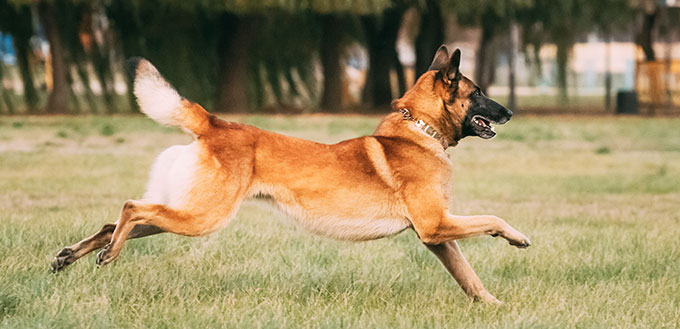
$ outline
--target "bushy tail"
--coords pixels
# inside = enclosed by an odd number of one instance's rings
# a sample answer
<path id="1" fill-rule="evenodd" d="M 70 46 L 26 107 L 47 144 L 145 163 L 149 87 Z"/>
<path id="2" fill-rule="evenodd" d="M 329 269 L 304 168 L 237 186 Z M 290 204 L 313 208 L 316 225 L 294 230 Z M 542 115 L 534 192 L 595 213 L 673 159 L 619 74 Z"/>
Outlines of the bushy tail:
<path id="1" fill-rule="evenodd" d="M 128 62 L 129 69 L 134 73 L 134 93 L 142 112 L 155 121 L 161 124 L 167 125 L 178 126 L 188 132 L 198 135 L 206 133 L 210 128 L 210 114 L 198 104 L 183 98 L 177 92 L 160 74 L 156 68 L 148 61 L 144 59 L 135 57 L 130 59 Z"/>

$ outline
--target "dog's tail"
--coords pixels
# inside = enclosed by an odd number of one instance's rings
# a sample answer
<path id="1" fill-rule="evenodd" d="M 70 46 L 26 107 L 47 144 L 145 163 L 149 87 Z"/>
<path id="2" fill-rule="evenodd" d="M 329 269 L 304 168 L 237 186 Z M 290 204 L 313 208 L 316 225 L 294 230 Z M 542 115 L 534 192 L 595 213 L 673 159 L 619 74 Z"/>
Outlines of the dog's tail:
<path id="1" fill-rule="evenodd" d="M 205 134 L 211 127 L 210 120 L 211 115 L 198 104 L 183 98 L 178 93 L 161 75 L 158 71 L 149 61 L 136 57 L 132 57 L 128 62 L 128 68 L 134 75 L 134 93 L 142 112 L 155 121 L 161 124 L 166 125 L 178 126 L 190 133 L 197 135 Z"/>

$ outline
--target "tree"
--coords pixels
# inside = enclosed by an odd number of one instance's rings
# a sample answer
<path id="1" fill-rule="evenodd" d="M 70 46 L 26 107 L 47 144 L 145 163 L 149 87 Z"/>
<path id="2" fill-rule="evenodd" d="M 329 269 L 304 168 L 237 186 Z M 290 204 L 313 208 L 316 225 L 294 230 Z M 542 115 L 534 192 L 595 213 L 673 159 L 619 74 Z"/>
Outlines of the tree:
<path id="1" fill-rule="evenodd" d="M 657 21 L 658 11 L 658 7 L 655 0 L 638 0 L 637 5 L 642 22 L 636 36 L 636 42 L 642 49 L 644 53 L 646 61 L 655 61 L 656 59 L 655 53 L 653 47 L 653 32 Z"/>
<path id="2" fill-rule="evenodd" d="M 421 14 L 418 34 L 416 38 L 415 45 L 416 58 L 415 71 L 416 78 L 426 72 L 429 67 L 433 57 L 433 51 L 437 49 L 444 41 L 444 22 L 442 17 L 441 8 L 439 1 L 431 0 L 426 0 L 424 5 L 420 9 Z"/>
<path id="3" fill-rule="evenodd" d="M 56 14 L 54 4 L 48 0 L 40 0 L 37 6 L 40 20 L 45 32 L 45 35 L 50 45 L 50 52 L 52 76 L 52 89 L 49 94 L 46 109 L 47 113 L 66 113 L 69 96 L 69 84 L 67 80 L 68 70 L 65 58 L 65 51 L 62 43 Z"/>
<path id="4" fill-rule="evenodd" d="M 509 10 L 509 7 L 516 8 L 528 6 L 528 2 L 524 0 L 492 0 L 460 1 L 450 0 L 445 2 L 443 6 L 456 14 L 459 23 L 463 26 L 472 26 L 480 28 L 480 37 L 476 57 L 474 80 L 485 93 L 489 87 L 495 80 L 496 56 L 496 50 L 499 38 L 506 31 L 510 28 L 510 24 L 514 19 L 514 11 Z"/>
<path id="5" fill-rule="evenodd" d="M 342 50 L 340 40 L 342 36 L 340 18 L 336 15 L 326 14 L 321 16 L 323 35 L 321 39 L 321 47 L 320 56 L 322 64 L 324 80 L 323 83 L 323 92 L 320 105 L 322 109 L 332 112 L 336 112 L 342 107 L 342 96 L 341 91 L 343 68 L 340 62 Z"/>
<path id="6" fill-rule="evenodd" d="M 554 42 L 557 48 L 556 58 L 557 70 L 557 80 L 559 91 L 559 102 L 564 105 L 568 102 L 567 81 L 567 70 L 570 51 L 579 36 L 598 28 L 609 33 L 619 24 L 629 19 L 630 5 L 628 0 L 605 0 L 601 1 L 573 0 L 556 1 L 546 0 L 535 0 L 531 6 L 522 6 L 516 7 L 516 15 L 518 22 L 524 31 L 524 45 L 533 44 L 535 52 L 546 39 Z"/>
<path id="7" fill-rule="evenodd" d="M 624 28 L 633 21 L 634 11 L 630 4 L 630 0 L 603 0 L 590 3 L 592 10 L 592 21 L 594 25 L 599 31 L 606 43 L 606 47 L 605 60 L 606 64 L 605 79 L 605 93 L 604 104 L 606 110 L 610 110 L 612 102 L 611 100 L 612 78 L 610 63 L 611 54 L 610 45 L 612 39 L 612 35 L 616 32 Z"/>
<path id="8" fill-rule="evenodd" d="M 17 62 L 23 85 L 25 102 L 29 112 L 34 112 L 38 102 L 38 94 L 34 85 L 33 74 L 31 65 L 32 57 L 32 50 L 29 42 L 33 32 L 31 21 L 30 5 L 22 3 L 11 3 L 6 0 L 0 0 L 0 30 L 8 32 L 13 38 L 14 47 L 16 51 Z"/>
<path id="9" fill-rule="evenodd" d="M 256 32 L 260 18 L 252 15 L 240 16 L 226 12 L 221 15 L 219 20 L 220 34 L 218 41 L 219 79 L 217 93 L 216 111 L 243 112 L 250 108 L 248 96 L 249 59 Z"/>
<path id="10" fill-rule="evenodd" d="M 218 111 L 244 111 L 252 109 L 254 105 L 263 105 L 261 88 L 270 87 L 278 101 L 283 100 L 283 84 L 288 84 L 288 92 L 297 92 L 297 86 L 293 83 L 292 71 L 305 72 L 304 81 L 311 75 L 312 70 L 308 68 L 315 55 L 319 56 L 326 72 L 322 106 L 328 108 L 336 102 L 341 89 L 339 69 L 342 50 L 342 37 L 334 38 L 318 36 L 313 50 L 307 47 L 311 43 L 308 37 L 314 34 L 304 30 L 323 29 L 323 24 L 317 23 L 325 20 L 328 33 L 344 33 L 344 29 L 332 25 L 346 14 L 362 14 L 380 11 L 388 4 L 388 0 L 298 1 L 293 0 L 281 1 L 231 1 L 215 2 L 206 0 L 191 2 L 175 0 L 120 0 L 111 3 L 109 11 L 118 34 L 122 41 L 124 52 L 129 56 L 134 54 L 149 57 L 169 79 L 180 88 L 190 84 L 188 96 L 199 95 L 198 101 L 209 106 L 215 99 Z M 200 53 L 181 56 L 172 49 L 181 41 L 189 44 Z M 201 101 L 207 91 L 213 91 L 213 98 L 209 102 Z M 300 55 L 297 46 L 310 52 L 292 59 L 289 53 Z M 270 42 L 271 35 L 260 39 L 262 31 L 270 32 L 278 37 Z M 285 20 L 285 25 L 270 26 L 270 22 Z M 312 26 L 295 25 L 297 19 Z M 310 20 L 308 15 L 319 15 L 319 20 Z M 168 35 L 173 35 L 172 41 L 167 42 Z M 211 83 L 218 88 L 206 86 Z M 198 28 L 197 33 L 190 33 Z"/>
<path id="11" fill-rule="evenodd" d="M 390 81 L 390 70 L 395 69 L 398 75 L 403 76 L 403 72 L 398 72 L 403 70 L 396 51 L 396 44 L 398 33 L 404 13 L 408 7 L 408 3 L 395 2 L 392 6 L 386 9 L 379 15 L 365 15 L 361 16 L 361 20 L 364 31 L 366 45 L 369 57 L 369 65 L 362 97 L 365 103 L 369 104 L 374 107 L 388 107 L 393 99 Z M 403 89 L 398 92 L 402 93 Z"/>
<path id="12" fill-rule="evenodd" d="M 328 66 L 324 64 L 325 59 L 320 49 L 325 35 L 322 28 L 322 15 L 307 11 L 297 13 L 280 11 L 262 17 L 256 37 L 257 46 L 253 48 L 250 64 L 253 81 L 250 85 L 250 98 L 255 101 L 253 105 L 257 108 L 263 108 L 272 109 L 276 112 L 295 107 L 299 111 L 301 105 L 314 104 L 318 101 L 318 82 L 313 71 L 318 56 L 324 69 Z M 344 24 L 344 19 L 340 19 L 339 24 Z M 336 61 L 339 70 L 340 61 Z M 344 26 L 337 27 L 344 30 Z M 333 40 L 340 44 L 340 40 Z M 336 79 L 341 80 L 339 74 Z M 332 90 L 327 87 L 323 90 Z M 285 45 L 281 44 L 285 39 Z"/>
<path id="13" fill-rule="evenodd" d="M 534 38 L 530 40 L 524 40 L 524 44 L 533 44 L 537 50 L 546 38 L 554 43 L 557 49 L 556 53 L 558 96 L 560 104 L 568 104 L 567 74 L 569 54 L 578 36 L 588 31 L 592 26 L 590 1 L 584 0 L 567 0 L 563 1 L 535 0 L 532 6 L 519 6 L 515 8 L 518 22 L 523 29 L 529 31 L 523 34 Z"/>

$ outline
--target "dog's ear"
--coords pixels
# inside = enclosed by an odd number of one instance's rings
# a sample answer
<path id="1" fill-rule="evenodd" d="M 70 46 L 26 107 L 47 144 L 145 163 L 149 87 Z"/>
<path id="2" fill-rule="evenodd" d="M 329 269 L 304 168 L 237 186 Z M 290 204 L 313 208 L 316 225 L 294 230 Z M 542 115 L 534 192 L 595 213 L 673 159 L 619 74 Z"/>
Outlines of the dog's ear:
<path id="1" fill-rule="evenodd" d="M 428 71 L 433 70 L 439 71 L 447 67 L 447 66 L 449 62 L 449 55 L 447 47 L 445 45 L 441 45 L 437 51 L 436 52 L 433 61 L 430 66 L 428 70 Z"/>
<path id="2" fill-rule="evenodd" d="M 446 46 L 442 45 L 437 51 L 434 59 L 429 69 L 439 71 L 445 83 L 450 84 L 458 80 L 460 76 L 459 68 L 460 62 L 460 58 L 461 54 L 460 49 L 456 49 L 451 57 L 449 57 L 448 50 Z"/>
<path id="3" fill-rule="evenodd" d="M 457 48 L 454 52 L 449 62 L 445 76 L 449 81 L 455 81 L 459 79 L 460 77 L 460 73 L 459 69 L 461 53 L 460 49 Z"/>

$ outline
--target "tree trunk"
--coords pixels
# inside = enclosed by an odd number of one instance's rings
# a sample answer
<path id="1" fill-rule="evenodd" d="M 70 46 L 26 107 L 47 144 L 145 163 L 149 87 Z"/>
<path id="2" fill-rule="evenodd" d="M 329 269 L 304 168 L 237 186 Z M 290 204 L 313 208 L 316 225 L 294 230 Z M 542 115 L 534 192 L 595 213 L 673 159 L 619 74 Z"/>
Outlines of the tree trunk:
<path id="1" fill-rule="evenodd" d="M 655 53 L 653 47 L 653 31 L 658 11 L 653 6 L 653 10 L 645 10 L 642 12 L 643 18 L 642 26 L 637 38 L 637 42 L 643 50 L 645 57 L 646 61 L 655 61 Z"/>
<path id="2" fill-rule="evenodd" d="M 397 80 L 397 97 L 399 97 L 405 93 L 407 89 L 406 84 L 406 79 L 404 69 L 399 59 L 398 53 L 397 53 L 396 48 L 393 54 L 393 58 L 392 65 L 395 71 Z"/>
<path id="3" fill-rule="evenodd" d="M 16 52 L 18 68 L 23 82 L 24 96 L 25 102 L 29 113 L 34 112 L 38 101 L 38 96 L 35 87 L 31 70 L 31 66 L 29 61 L 30 53 L 30 47 L 29 40 L 30 36 L 14 35 L 14 45 Z"/>
<path id="4" fill-rule="evenodd" d="M 671 19 L 669 14 L 670 8 L 665 6 L 663 10 L 665 25 L 666 27 L 664 32 L 665 36 L 666 45 L 665 46 L 665 70 L 664 89 L 665 91 L 664 95 L 665 99 L 666 107 L 670 109 L 673 105 L 672 89 L 673 73 L 671 69 L 673 60 L 673 29 Z"/>
<path id="5" fill-rule="evenodd" d="M 488 88 L 495 78 L 495 63 L 493 50 L 494 34 L 493 27 L 489 24 L 483 24 L 481 36 L 478 48 L 475 69 L 475 81 L 483 92 L 487 93 Z"/>
<path id="6" fill-rule="evenodd" d="M 14 114 L 15 110 L 14 105 L 9 94 L 9 90 L 5 89 L 0 86 L 0 93 L 1 97 L 0 106 L 0 113 L 7 114 Z M 3 68 L 1 64 L 0 66 L 0 81 L 2 81 L 3 75 Z M 4 112 L 1 110 L 3 107 L 7 109 Z"/>
<path id="7" fill-rule="evenodd" d="M 0 17 L 2 28 L 6 29 L 12 37 L 16 54 L 17 65 L 21 76 L 24 92 L 24 102 L 29 113 L 34 112 L 38 101 L 38 94 L 35 87 L 30 65 L 31 49 L 29 41 L 33 34 L 32 19 L 30 6 L 26 4 L 18 6 L 11 5 L 5 1 L 0 3 Z"/>
<path id="8" fill-rule="evenodd" d="M 511 110 L 515 110 L 516 106 L 516 94 L 515 90 L 516 84 L 516 67 L 515 63 L 516 53 L 519 36 L 518 37 L 519 32 L 518 27 L 513 21 L 510 25 L 508 43 L 509 43 L 508 50 L 508 74 L 509 72 L 508 80 L 508 86 L 509 90 L 508 97 L 508 101 L 507 105 Z"/>
<path id="9" fill-rule="evenodd" d="M 343 72 L 341 62 L 341 31 L 340 20 L 336 15 L 330 14 L 322 15 L 322 25 L 323 35 L 321 43 L 321 60 L 323 68 L 323 89 L 320 107 L 325 111 L 332 112 L 338 112 L 342 106 L 342 78 Z"/>
<path id="10" fill-rule="evenodd" d="M 67 109 L 69 109 L 69 112 L 79 114 L 84 113 L 79 99 L 76 94 L 76 90 L 72 89 L 75 87 L 74 78 L 72 72 L 69 70 L 66 75 L 67 86 L 70 86 L 68 95 L 72 97 L 68 97 Z"/>
<path id="11" fill-rule="evenodd" d="M 83 85 L 84 91 L 84 96 L 87 101 L 90 113 L 93 114 L 98 113 L 98 105 L 97 103 L 90 85 L 90 80 L 89 73 L 87 67 L 88 61 L 82 59 L 76 63 L 77 72 L 79 79 Z"/>
<path id="12" fill-rule="evenodd" d="M 390 79 L 390 70 L 394 65 L 395 59 L 397 55 L 395 46 L 401 22 L 405 9 L 401 7 L 394 7 L 386 10 L 383 14 L 382 24 L 378 24 L 378 17 L 374 16 L 362 16 L 362 24 L 367 38 L 369 57 L 369 66 L 363 93 L 364 102 L 369 104 L 377 108 L 389 107 L 393 98 L 392 93 Z"/>
<path id="13" fill-rule="evenodd" d="M 568 56 L 571 44 L 567 41 L 559 37 L 556 41 L 557 51 L 556 55 L 557 69 L 557 81 L 559 90 L 558 95 L 558 99 L 559 103 L 564 105 L 568 104 L 569 99 L 568 96 L 567 71 L 568 67 Z"/>
<path id="14" fill-rule="evenodd" d="M 12 98 L 9 94 L 7 90 L 1 90 L 0 92 L 2 95 L 2 101 L 4 104 L 5 109 L 6 107 L 6 114 L 15 114 L 16 112 L 14 104 L 12 100 Z"/>
<path id="15" fill-rule="evenodd" d="M 108 113 L 116 112 L 116 106 L 114 98 L 116 94 L 113 70 L 111 66 L 112 63 L 111 58 L 114 48 L 113 36 L 111 27 L 93 18 L 98 14 L 105 14 L 105 10 L 102 2 L 96 1 L 88 8 L 86 13 L 89 26 L 85 31 L 91 35 L 92 40 L 90 52 L 90 58 L 96 75 L 102 89 L 102 93 L 108 109 Z M 101 36 L 98 39 L 97 35 Z"/>
<path id="16" fill-rule="evenodd" d="M 605 42 L 606 40 L 605 49 L 605 82 L 604 80 L 605 86 L 605 108 L 607 112 L 610 112 L 612 107 L 611 102 L 612 77 L 611 68 L 611 33 L 605 31 Z"/>
<path id="17" fill-rule="evenodd" d="M 444 41 L 444 24 L 438 2 L 434 0 L 426 0 L 426 8 L 422 13 L 420 19 L 420 28 L 415 41 L 416 47 L 416 56 L 415 73 L 416 79 L 421 75 L 426 72 L 434 57 L 434 53 Z"/>
<path id="18" fill-rule="evenodd" d="M 113 97 L 114 92 L 112 73 L 109 64 L 110 63 L 108 53 L 110 51 L 107 46 L 100 48 L 97 42 L 93 42 L 93 47 L 91 51 L 91 57 L 96 76 L 101 86 L 102 94 L 104 97 L 108 113 L 112 113 L 115 112 Z"/>
<path id="19" fill-rule="evenodd" d="M 67 67 L 64 57 L 64 51 L 59 33 L 54 7 L 52 3 L 45 0 L 38 3 L 38 12 L 48 41 L 50 46 L 50 53 L 52 65 L 52 72 L 53 86 L 48 98 L 48 102 L 46 110 L 49 113 L 66 113 L 69 94 L 69 87 L 67 81 Z"/>
<path id="20" fill-rule="evenodd" d="M 256 31 L 257 23 L 255 17 L 224 14 L 220 21 L 220 26 L 222 33 L 219 40 L 218 49 L 220 71 L 217 94 L 217 103 L 216 110 L 222 112 L 245 112 L 249 110 L 248 89 L 250 48 Z"/>
<path id="21" fill-rule="evenodd" d="M 385 55 L 386 52 L 385 47 L 379 35 L 379 29 L 377 26 L 377 19 L 374 17 L 363 17 L 362 22 L 367 35 L 368 43 L 367 47 L 369 58 L 369 66 L 366 74 L 366 78 L 362 96 L 364 102 L 372 106 L 376 107 L 390 103 L 392 98 L 389 72 L 391 65 L 390 57 Z"/>

